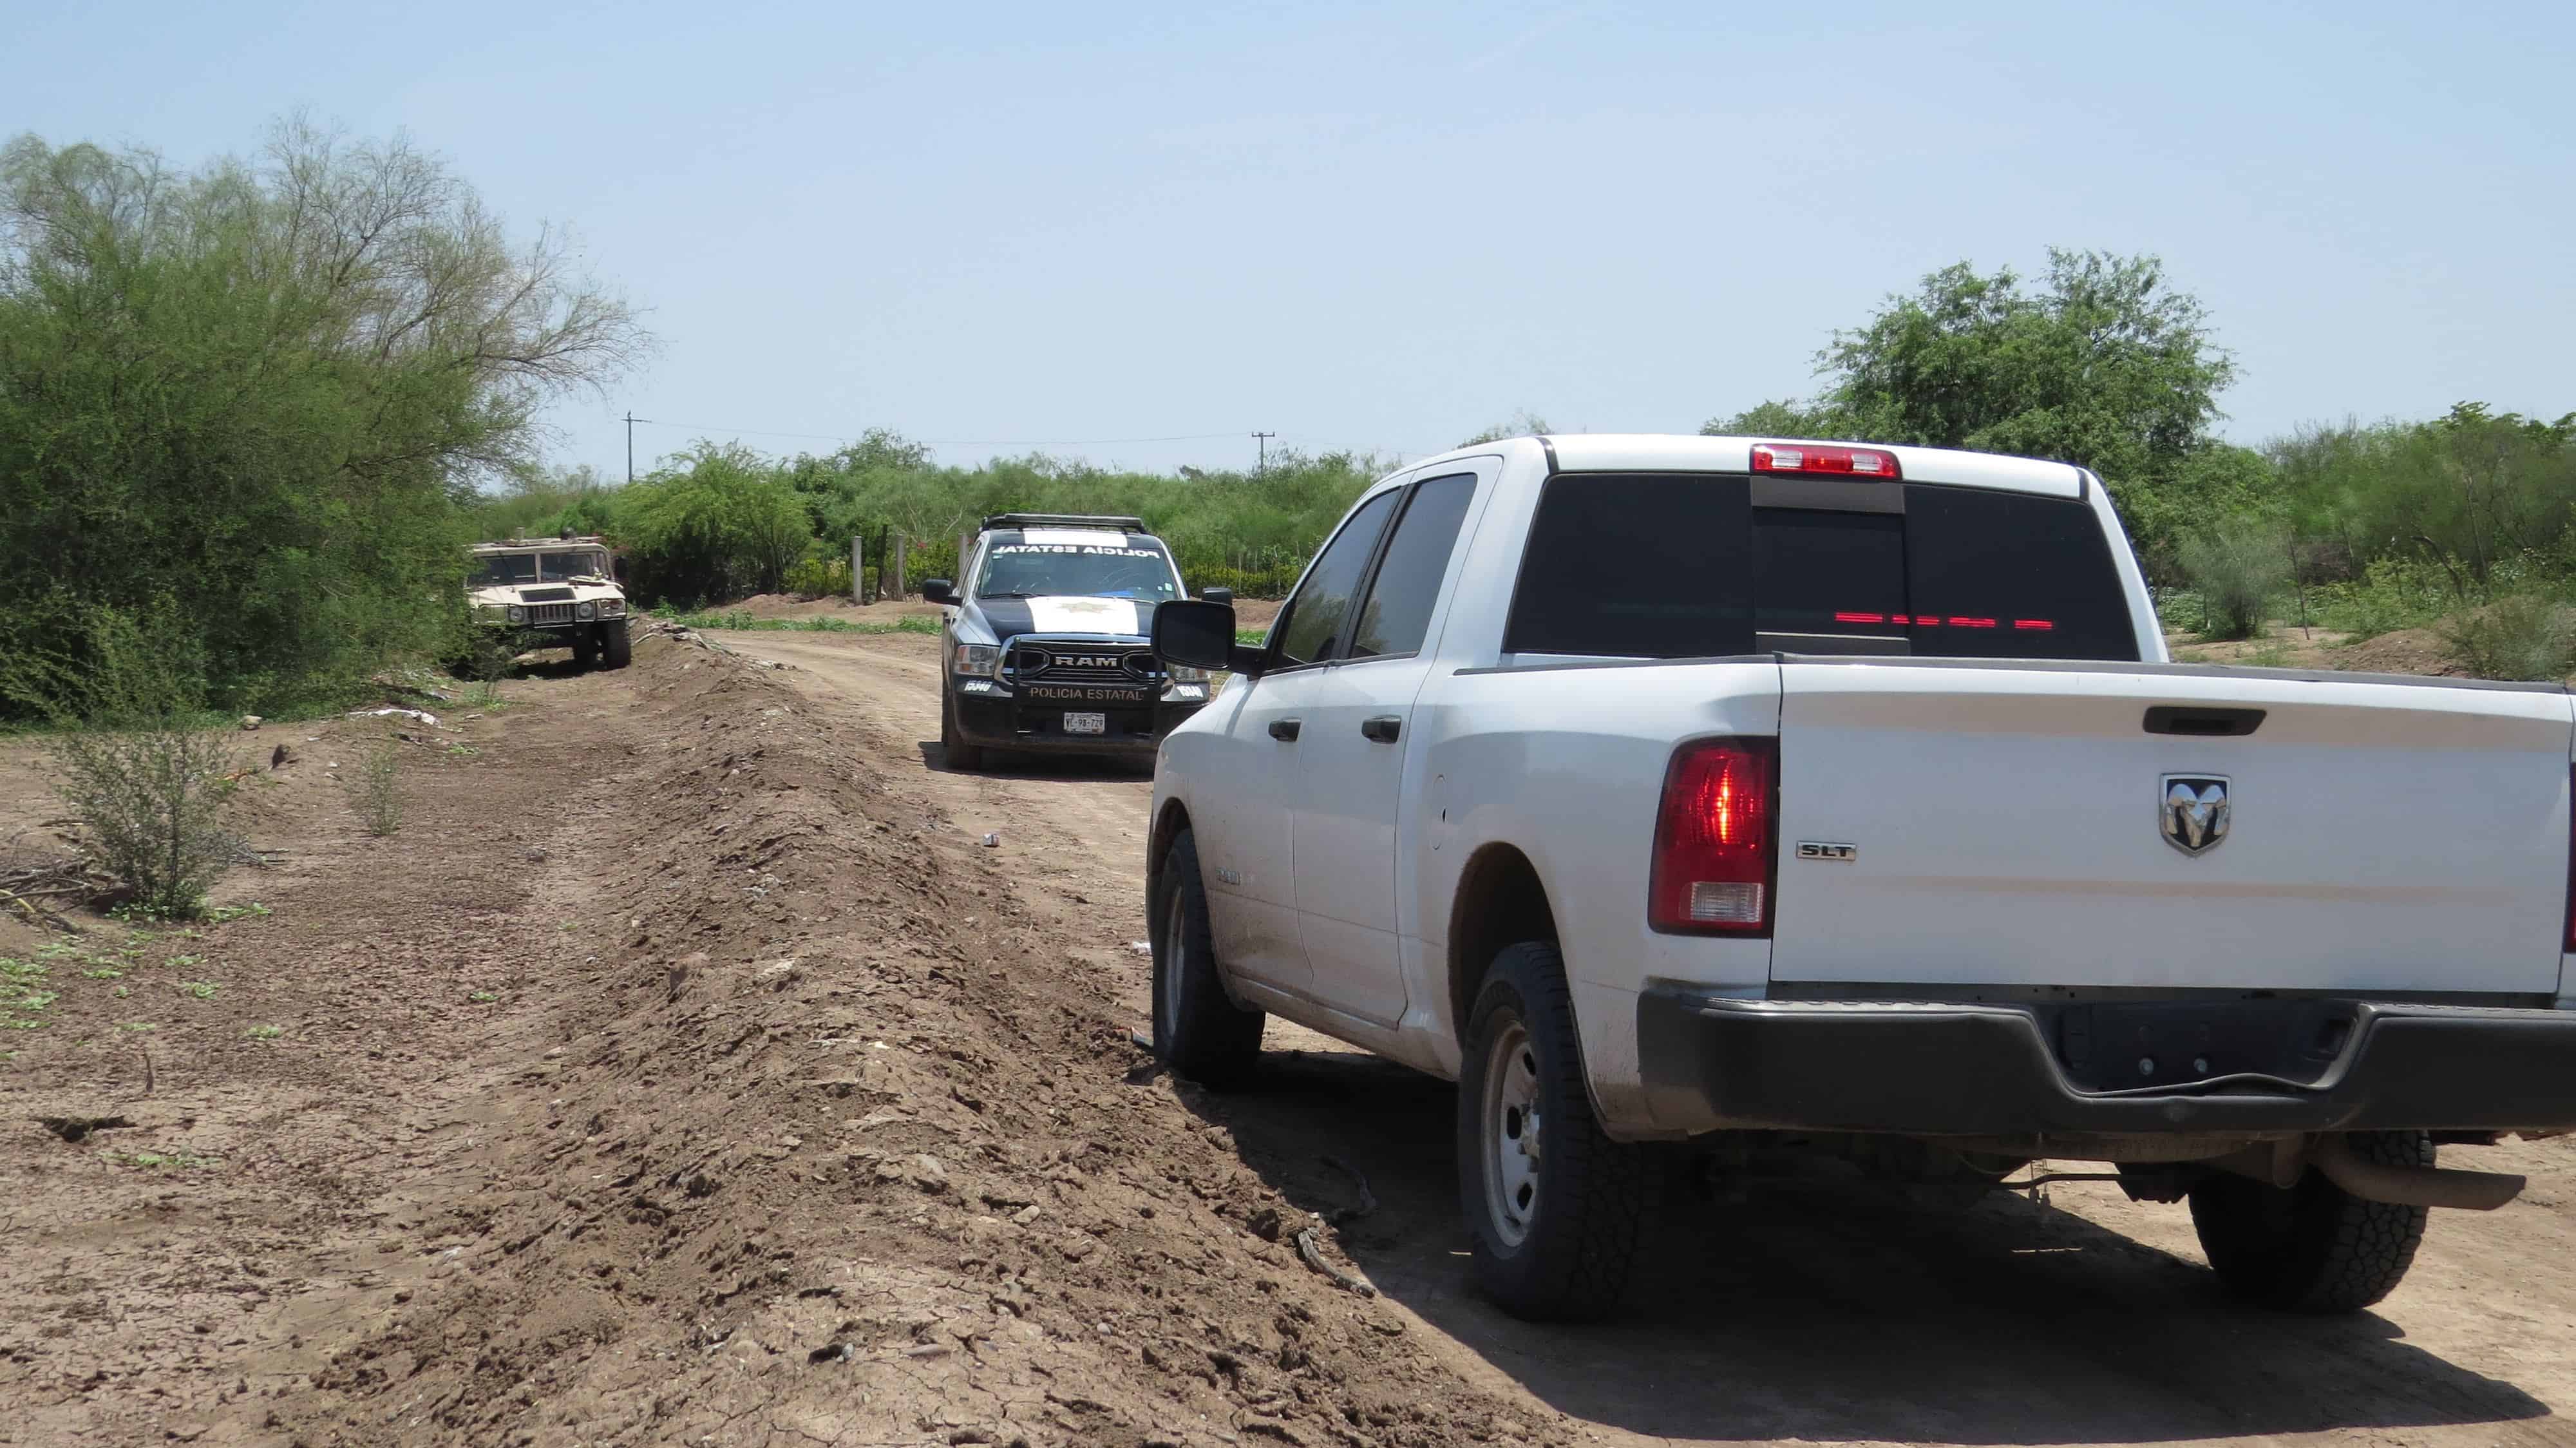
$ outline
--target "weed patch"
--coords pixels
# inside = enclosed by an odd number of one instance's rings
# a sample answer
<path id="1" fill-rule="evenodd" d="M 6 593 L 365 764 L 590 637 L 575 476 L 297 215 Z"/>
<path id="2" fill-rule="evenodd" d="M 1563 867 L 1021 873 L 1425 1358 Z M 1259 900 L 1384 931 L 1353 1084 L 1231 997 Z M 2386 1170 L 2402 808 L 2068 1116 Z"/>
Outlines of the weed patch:
<path id="1" fill-rule="evenodd" d="M 211 1168 L 222 1164 L 219 1158 L 198 1155 L 182 1151 L 165 1153 L 145 1151 L 138 1151 L 121 1158 L 127 1164 L 148 1169 L 190 1170 Z"/>
<path id="2" fill-rule="evenodd" d="M 388 735 L 371 746 L 362 757 L 358 772 L 358 806 L 370 834 L 380 837 L 389 836 L 398 830 L 404 808 L 400 776 L 402 743 L 398 738 Z"/>
<path id="3" fill-rule="evenodd" d="M 941 621 L 929 616 L 908 617 L 890 621 L 858 621 L 825 616 L 797 619 L 763 619 L 739 609 L 660 613 L 656 616 L 692 629 L 834 633 L 873 635 L 910 634 L 938 635 Z"/>
<path id="4" fill-rule="evenodd" d="M 44 961 L 0 957 L 0 1029 L 37 1029 L 44 1025 L 43 1014 L 58 997 L 58 993 L 43 989 L 41 984 L 50 976 L 50 968 Z"/>
<path id="5" fill-rule="evenodd" d="M 2441 638 L 2473 676 L 2503 680 L 2545 680 L 2565 677 L 2576 654 L 2576 637 L 2563 610 L 2549 599 L 2527 594 L 2506 597 L 2446 618 L 2436 629 Z"/>

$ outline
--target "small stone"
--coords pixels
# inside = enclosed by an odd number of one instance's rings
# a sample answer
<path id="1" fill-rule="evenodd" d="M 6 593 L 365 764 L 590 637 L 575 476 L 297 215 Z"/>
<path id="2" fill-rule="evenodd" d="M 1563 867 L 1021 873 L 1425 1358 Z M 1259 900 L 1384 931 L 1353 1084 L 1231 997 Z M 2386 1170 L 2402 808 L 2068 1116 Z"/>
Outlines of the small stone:
<path id="1" fill-rule="evenodd" d="M 1037 1221 L 1044 1213 L 1044 1207 L 1032 1203 L 1012 1214 L 1010 1220 L 1017 1224 L 1025 1226 Z"/>
<path id="2" fill-rule="evenodd" d="M 932 1193 L 944 1192 L 949 1186 L 949 1177 L 944 1164 L 936 1157 L 926 1153 L 914 1155 L 906 1165 L 905 1178 L 924 1191 Z"/>

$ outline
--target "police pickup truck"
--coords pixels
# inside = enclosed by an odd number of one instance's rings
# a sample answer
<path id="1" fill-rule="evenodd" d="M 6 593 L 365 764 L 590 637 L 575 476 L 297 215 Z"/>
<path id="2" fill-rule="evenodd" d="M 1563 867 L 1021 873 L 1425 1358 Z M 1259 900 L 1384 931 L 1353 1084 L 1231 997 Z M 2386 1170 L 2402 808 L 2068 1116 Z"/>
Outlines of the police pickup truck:
<path id="1" fill-rule="evenodd" d="M 2500 1208 L 2523 1179 L 2435 1163 L 2435 1151 L 2576 1126 L 2576 919 L 2569 910 L 2571 699 L 2565 687 L 2169 663 L 2151 599 L 2100 479 L 2069 464 L 1950 451 L 1748 438 L 1596 436 L 1512 439 L 1419 462 L 1368 491 L 1311 564 L 1260 648 L 1237 645 L 1229 608 L 1168 602 L 1151 623 L 1166 663 L 1232 671 L 1235 682 L 1163 744 L 1148 857 L 1157 1051 L 1208 1084 L 1244 1075 L 1272 1013 L 1457 1082 L 1458 1174 L 1478 1282 L 1514 1312 L 1570 1317 L 1608 1310 L 1635 1260 L 1653 1167 L 1677 1152 L 1742 1182 L 1816 1151 L 1940 1189 L 2027 1184 L 2046 1161 L 2098 1162 L 2136 1199 L 2187 1203 L 2212 1269 L 2241 1295 L 2289 1310 L 2353 1311 L 2398 1285 L 2434 1208 Z"/>
<path id="2" fill-rule="evenodd" d="M 1163 735 L 1207 703 L 1212 679 L 1206 670 L 1157 663 L 1145 631 L 1158 604 L 1187 597 L 1170 551 L 1137 518 L 1023 513 L 986 517 L 961 567 L 962 580 L 930 579 L 923 584 L 924 600 L 948 606 L 943 621 L 942 747 L 950 768 L 980 769 L 990 749 L 1150 759 Z M 1203 598 L 1230 606 L 1231 590 L 1211 589 Z"/>

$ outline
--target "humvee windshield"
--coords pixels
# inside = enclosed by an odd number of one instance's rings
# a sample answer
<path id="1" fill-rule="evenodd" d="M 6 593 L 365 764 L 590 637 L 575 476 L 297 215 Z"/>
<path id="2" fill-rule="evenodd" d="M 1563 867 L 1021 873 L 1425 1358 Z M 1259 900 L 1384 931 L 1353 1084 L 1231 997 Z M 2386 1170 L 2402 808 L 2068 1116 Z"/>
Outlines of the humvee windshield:
<path id="1" fill-rule="evenodd" d="M 469 585 L 477 588 L 540 582 L 563 582 L 579 576 L 608 577 L 609 570 L 606 555 L 594 549 L 529 553 L 500 553 L 476 555 L 474 572 L 469 576 Z"/>

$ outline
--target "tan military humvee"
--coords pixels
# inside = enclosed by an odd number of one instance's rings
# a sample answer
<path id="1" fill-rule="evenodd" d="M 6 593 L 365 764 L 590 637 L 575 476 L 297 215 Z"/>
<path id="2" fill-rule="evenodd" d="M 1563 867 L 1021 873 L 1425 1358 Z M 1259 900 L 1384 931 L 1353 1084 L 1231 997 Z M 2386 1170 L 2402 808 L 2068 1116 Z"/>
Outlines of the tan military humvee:
<path id="1" fill-rule="evenodd" d="M 571 647 L 577 665 L 619 668 L 629 663 L 628 606 L 622 587 L 613 579 L 608 549 L 600 538 L 567 536 L 549 539 L 474 544 L 467 584 L 475 621 L 495 642 L 513 649 Z"/>

